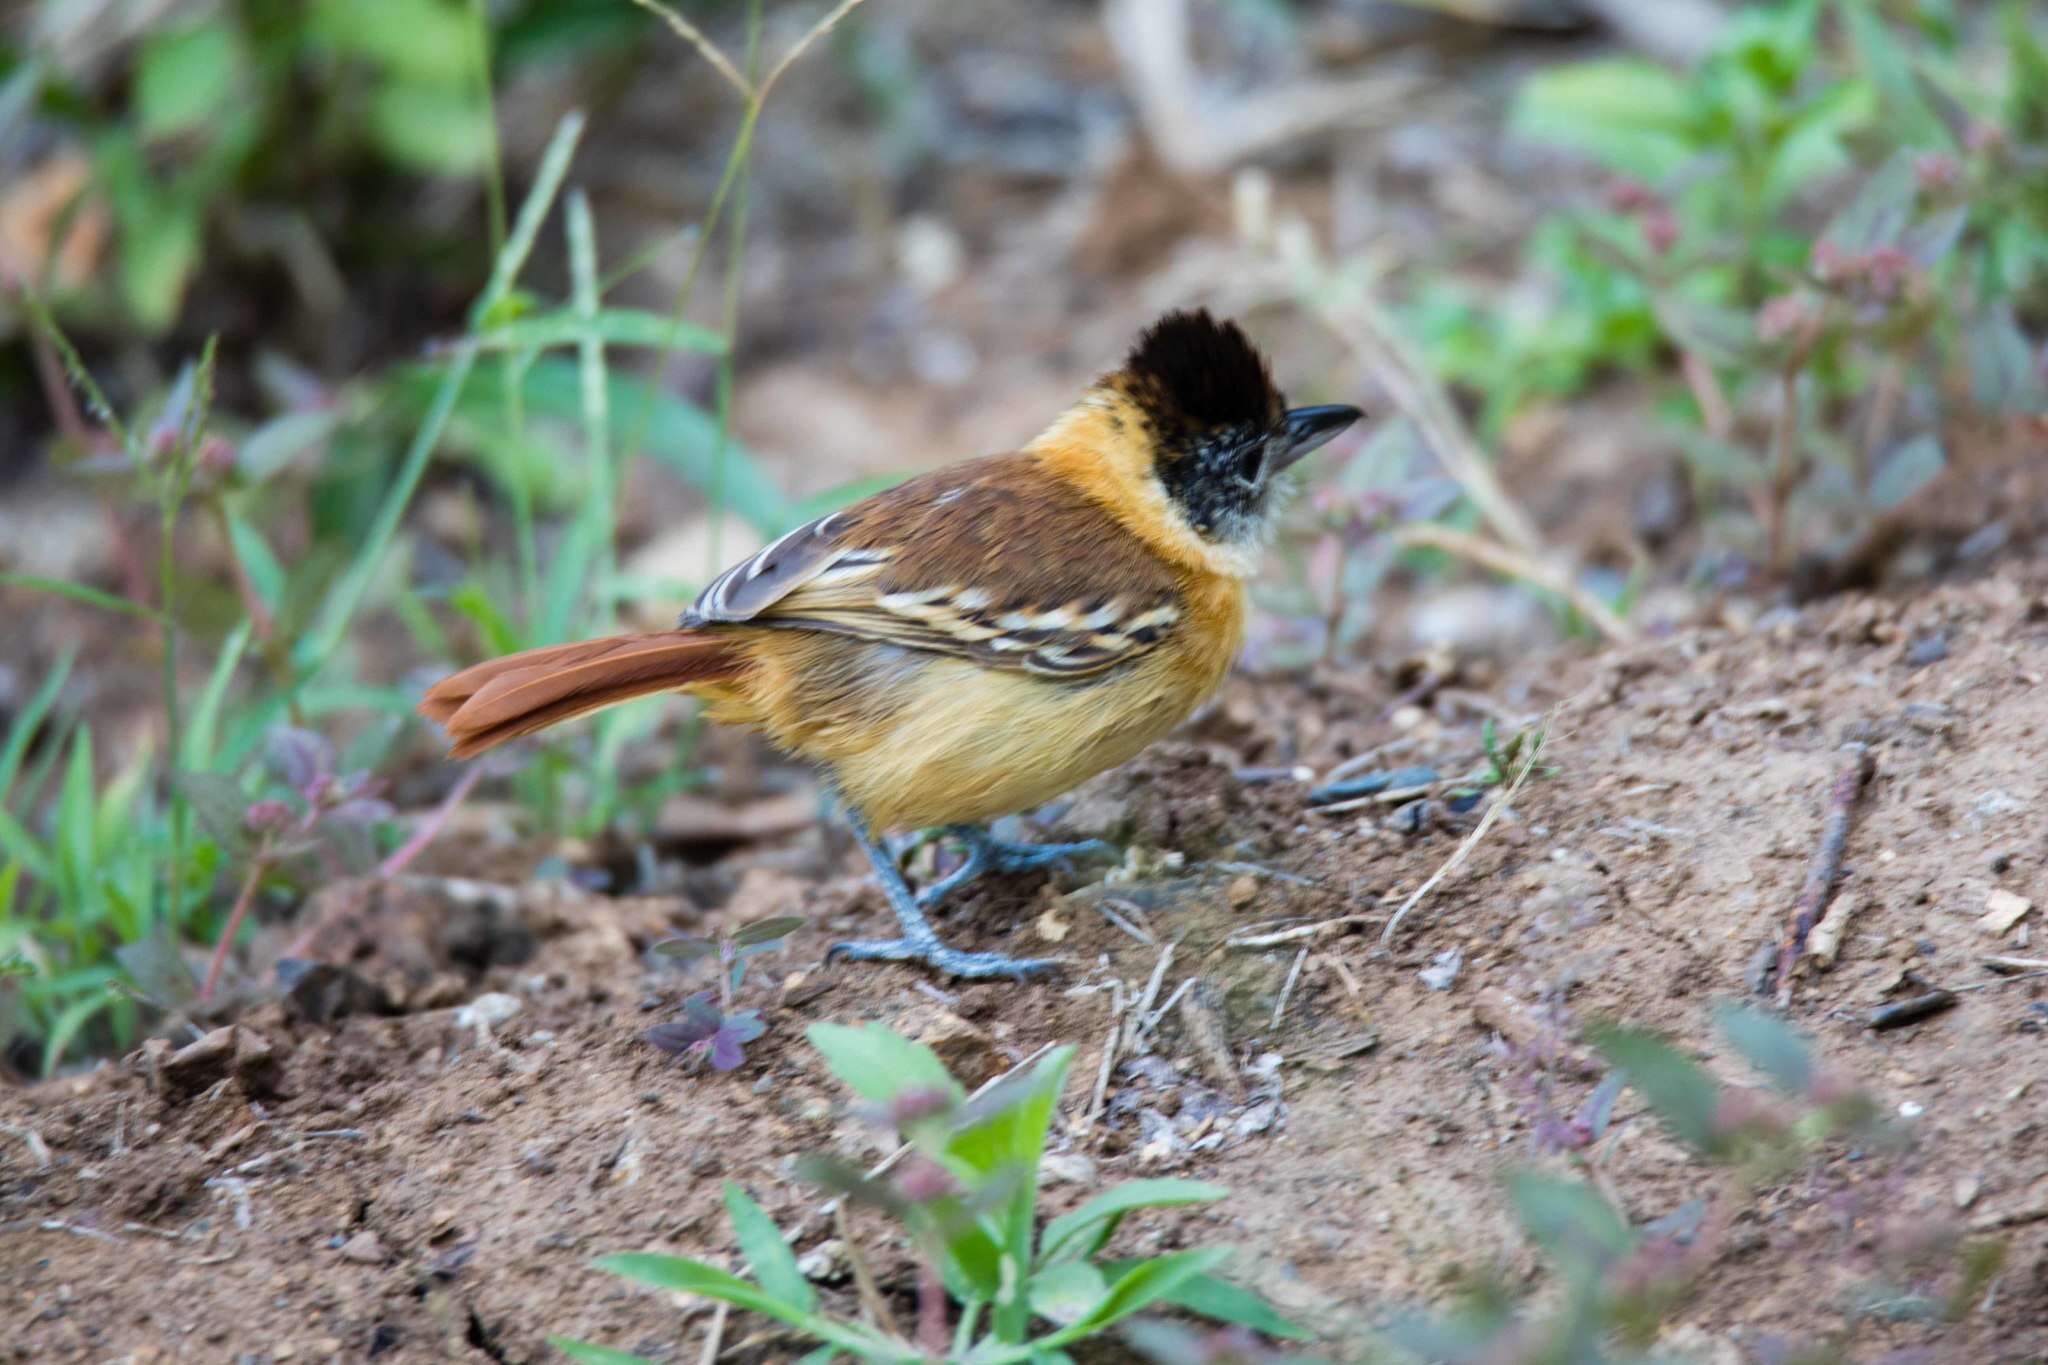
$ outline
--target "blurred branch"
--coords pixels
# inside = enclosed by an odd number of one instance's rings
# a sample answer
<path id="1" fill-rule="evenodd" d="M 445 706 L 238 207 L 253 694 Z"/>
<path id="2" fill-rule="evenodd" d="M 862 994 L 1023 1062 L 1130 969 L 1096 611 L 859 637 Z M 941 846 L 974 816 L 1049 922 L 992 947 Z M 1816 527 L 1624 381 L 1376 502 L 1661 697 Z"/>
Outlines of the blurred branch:
<path id="1" fill-rule="evenodd" d="M 1569 572 L 1467 532 L 1436 523 L 1416 523 L 1395 528 L 1394 539 L 1404 548 L 1430 548 L 1442 550 L 1503 576 L 1522 580 L 1565 599 L 1570 605 L 1612 641 L 1625 644 L 1635 641 L 1636 633 L 1615 612 L 1576 581 Z"/>
<path id="2" fill-rule="evenodd" d="M 755 96 L 754 86 L 733 64 L 723 51 L 687 18 L 655 0 L 631 0 L 635 5 L 657 16 L 679 37 L 695 49 L 743 98 L 751 102 Z"/>
<path id="3" fill-rule="evenodd" d="M 790 67 L 817 41 L 833 29 L 864 0 L 843 0 L 799 38 L 758 82 L 749 79 L 716 44 L 688 19 L 657 0 L 632 0 L 633 4 L 657 16 L 679 37 L 695 49 L 744 100 L 755 106 L 764 101 L 774 86 Z"/>
<path id="4" fill-rule="evenodd" d="M 1460 484 L 1497 536 L 1525 559 L 1543 559 L 1544 549 L 1540 531 L 1500 483 L 1489 458 L 1439 382 L 1365 288 L 1344 288 L 1327 267 L 1309 258 L 1294 261 L 1296 275 L 1307 269 L 1326 277 L 1320 281 L 1302 281 L 1295 295 L 1324 326 L 1359 354 L 1402 411 L 1415 423 L 1449 474 Z"/>
<path id="5" fill-rule="evenodd" d="M 1217 108 L 1204 99 L 1191 42 L 1186 0 L 1105 0 L 1104 25 L 1147 136 L 1163 163 L 1183 174 L 1215 174 L 1268 149 L 1335 126 L 1366 122 L 1389 123 L 1396 119 L 1418 80 L 1410 71 L 1388 70 L 1350 81 L 1300 80 L 1266 93 L 1242 97 Z"/>

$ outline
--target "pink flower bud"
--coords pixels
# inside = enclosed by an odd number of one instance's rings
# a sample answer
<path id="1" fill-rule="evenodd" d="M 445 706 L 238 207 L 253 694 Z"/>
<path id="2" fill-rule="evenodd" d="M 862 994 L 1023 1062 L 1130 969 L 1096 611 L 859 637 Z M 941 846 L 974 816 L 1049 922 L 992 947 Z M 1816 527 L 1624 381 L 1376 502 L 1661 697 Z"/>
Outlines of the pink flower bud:
<path id="1" fill-rule="evenodd" d="M 285 803 L 275 800 L 262 800 L 251 804 L 245 812 L 244 823 L 249 830 L 259 833 L 280 828 L 291 816 L 291 810 Z"/>
<path id="2" fill-rule="evenodd" d="M 932 1161 L 918 1156 L 906 1162 L 896 1181 L 899 1192 L 913 1204 L 929 1204 L 957 1192 L 957 1183 L 949 1173 Z"/>
<path id="3" fill-rule="evenodd" d="M 1815 277 L 1824 283 L 1833 283 L 1852 270 L 1852 260 L 1831 241 L 1823 240 L 1815 244 L 1810 259 L 1810 267 Z"/>
<path id="4" fill-rule="evenodd" d="M 1641 220 L 1642 231 L 1646 242 L 1652 252 L 1660 256 L 1668 254 L 1681 237 L 1681 228 L 1677 219 L 1669 210 L 1659 207 L 1644 213 Z"/>
<path id="5" fill-rule="evenodd" d="M 1813 312 L 1809 298 L 1799 294 L 1784 294 L 1769 300 L 1757 314 L 1757 334 L 1760 341 L 1767 345 L 1782 342 L 1806 330 L 1812 322 Z"/>
<path id="6" fill-rule="evenodd" d="M 1927 153 L 1918 158 L 1915 164 L 1916 179 L 1922 191 L 1931 193 L 1949 188 L 1957 184 L 1961 177 L 1962 167 L 1954 157 L 1940 153 Z"/>
<path id="7" fill-rule="evenodd" d="M 1992 155 L 2003 151 L 2008 141 L 2005 129 L 1994 123 L 1981 121 L 1972 124 L 1965 134 L 1965 148 L 1974 155 Z"/>
<path id="8" fill-rule="evenodd" d="M 1607 193 L 1608 204 L 1617 212 L 1634 213 L 1655 205 L 1657 201 L 1653 193 L 1640 182 L 1630 179 L 1621 179 L 1611 185 Z"/>
<path id="9" fill-rule="evenodd" d="M 209 435 L 202 441 L 197 456 L 197 465 L 200 472 L 211 477 L 221 477 L 233 471 L 236 461 L 236 452 L 234 447 L 222 437 Z"/>

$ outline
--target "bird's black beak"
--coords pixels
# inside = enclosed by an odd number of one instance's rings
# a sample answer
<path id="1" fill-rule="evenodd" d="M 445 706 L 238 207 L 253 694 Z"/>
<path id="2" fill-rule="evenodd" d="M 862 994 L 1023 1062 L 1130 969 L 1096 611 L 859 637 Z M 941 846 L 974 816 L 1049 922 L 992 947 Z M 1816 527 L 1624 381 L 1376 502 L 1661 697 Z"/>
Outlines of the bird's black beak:
<path id="1" fill-rule="evenodd" d="M 1285 451 L 1274 459 L 1274 470 L 1284 469 L 1323 445 L 1364 416 L 1360 409 L 1347 405 L 1325 405 L 1294 409 L 1287 412 L 1281 421 L 1280 430 L 1286 441 Z"/>

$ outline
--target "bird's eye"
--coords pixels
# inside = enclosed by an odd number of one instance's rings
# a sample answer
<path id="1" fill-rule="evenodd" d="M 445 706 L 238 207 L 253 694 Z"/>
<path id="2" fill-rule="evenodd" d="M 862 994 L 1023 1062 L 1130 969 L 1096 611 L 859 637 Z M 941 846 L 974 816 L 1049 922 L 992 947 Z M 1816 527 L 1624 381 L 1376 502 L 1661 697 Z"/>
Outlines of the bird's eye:
<path id="1" fill-rule="evenodd" d="M 1265 458 L 1265 449 L 1263 443 L 1248 448 L 1239 457 L 1238 476 L 1247 484 L 1256 486 L 1261 480 Z"/>

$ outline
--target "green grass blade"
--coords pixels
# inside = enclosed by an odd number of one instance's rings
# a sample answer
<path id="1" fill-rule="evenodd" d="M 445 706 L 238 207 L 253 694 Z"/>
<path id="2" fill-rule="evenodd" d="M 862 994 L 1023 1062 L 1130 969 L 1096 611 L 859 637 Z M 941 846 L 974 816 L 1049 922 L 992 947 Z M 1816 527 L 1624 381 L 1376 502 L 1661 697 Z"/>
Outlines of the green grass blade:
<path id="1" fill-rule="evenodd" d="M 820 1340 L 870 1360 L 918 1360 L 915 1351 L 887 1349 L 884 1339 L 796 1307 L 744 1280 L 709 1265 L 688 1258 L 647 1253 L 627 1253 L 600 1257 L 598 1267 L 658 1289 L 712 1298 L 781 1321 Z"/>
<path id="2" fill-rule="evenodd" d="M 561 119 L 543 154 L 527 197 L 522 203 L 504 247 L 498 252 L 491 276 L 472 313 L 472 331 L 479 330 L 510 291 L 531 252 L 541 226 L 561 188 L 586 121 L 581 111 L 572 110 Z"/>
<path id="3" fill-rule="evenodd" d="M 190 716 L 184 739 L 183 769 L 187 772 L 206 771 L 212 760 L 218 724 L 228 687 L 253 635 L 253 624 L 245 620 L 232 631 L 224 642 L 215 666 Z"/>
<path id="4" fill-rule="evenodd" d="M 765 1291 L 805 1312 L 816 1311 L 817 1293 L 798 1267 L 797 1260 L 777 1225 L 737 1183 L 728 1180 L 724 1186 L 724 1202 L 744 1256 Z"/>
<path id="5" fill-rule="evenodd" d="M 75 1038 L 95 1016 L 106 1010 L 112 1001 L 110 994 L 101 986 L 70 1002 L 58 1015 L 46 1035 L 41 1070 L 46 1077 L 52 1074 Z"/>
<path id="6" fill-rule="evenodd" d="M 85 585 L 30 575 L 0 572 L 0 588 L 13 587 L 49 593 L 114 612 L 164 624 L 166 617 L 158 610 Z"/>
<path id="7" fill-rule="evenodd" d="M 571 190 L 565 207 L 575 314 L 587 325 L 578 342 L 585 459 L 588 473 L 584 517 L 591 558 L 592 592 L 596 632 L 609 632 L 612 620 L 611 580 L 614 576 L 615 469 L 611 453 L 605 343 L 595 326 L 600 315 L 594 223 L 587 198 L 580 189 Z"/>
<path id="8" fill-rule="evenodd" d="M 602 344 L 631 347 L 660 348 L 667 344 L 672 323 L 666 315 L 633 308 L 584 309 L 580 305 L 568 310 L 549 310 L 508 321 L 480 333 L 473 342 L 480 352 L 556 349 L 595 340 Z M 676 336 L 676 348 L 709 355 L 721 355 L 725 349 L 724 339 L 710 329 L 685 322 Z"/>
<path id="9" fill-rule="evenodd" d="M 1182 1179 L 1133 1180 L 1106 1191 L 1074 1210 L 1049 1222 L 1041 1236 L 1038 1263 L 1043 1265 L 1059 1259 L 1087 1258 L 1094 1255 L 1109 1239 L 1125 1214 L 1143 1208 L 1178 1206 L 1218 1201 L 1228 1196 L 1226 1187 Z"/>
<path id="10" fill-rule="evenodd" d="M 383 560 L 475 364 L 476 350 L 466 343 L 458 347 L 442 376 L 438 390 L 360 549 L 330 593 L 293 659 L 303 677 L 317 673 L 341 642 Z M 584 124 L 583 116 L 574 110 L 562 119 L 544 154 L 534 182 L 472 316 L 478 322 L 488 317 L 510 290 L 531 251 L 540 226 L 559 191 Z"/>
<path id="11" fill-rule="evenodd" d="M 608 402 L 613 428 L 628 433 L 627 452 L 642 448 L 689 484 L 709 493 L 717 483 L 718 424 L 711 414 L 641 378 L 614 373 L 607 376 Z M 788 501 L 745 448 L 729 440 L 722 488 L 726 505 L 764 535 L 778 534 L 790 526 Z M 543 357 L 534 363 L 521 390 L 532 411 L 568 424 L 579 420 L 581 383 L 577 369 L 561 357 Z"/>
<path id="12" fill-rule="evenodd" d="M 571 1360 L 583 1365 L 656 1365 L 651 1360 L 633 1353 L 559 1337 L 549 1337 L 549 1344 Z"/>
<path id="13" fill-rule="evenodd" d="M 1056 1332 L 987 1358 L 981 1365 L 1002 1365 L 1027 1359 L 1095 1335 L 1154 1303 L 1165 1301 L 1190 1281 L 1216 1268 L 1233 1253 L 1230 1247 L 1213 1247 L 1184 1251 L 1137 1263 L 1112 1285 L 1107 1295 L 1087 1315 Z"/>
<path id="14" fill-rule="evenodd" d="M 4 744 L 0 746 L 0 808 L 5 806 L 30 743 L 69 676 L 74 656 L 68 652 L 62 657 L 27 703 L 17 712 Z"/>
<path id="15" fill-rule="evenodd" d="M 0 808 L 0 851 L 25 868 L 30 875 L 47 886 L 55 881 L 55 871 L 50 852 L 38 841 L 5 808 Z"/>
<path id="16" fill-rule="evenodd" d="M 228 512 L 226 518 L 233 550 L 258 598 L 274 619 L 282 611 L 287 581 L 286 572 L 262 534 L 238 513 Z"/>
<path id="17" fill-rule="evenodd" d="M 1277 1339 L 1310 1340 L 1314 1334 L 1281 1315 L 1254 1291 L 1211 1274 L 1204 1273 L 1190 1278 L 1160 1298 L 1160 1302 L 1221 1322 L 1244 1327 Z M 1141 1262 L 1134 1259 L 1106 1261 L 1097 1263 L 1113 1281 Z"/>

